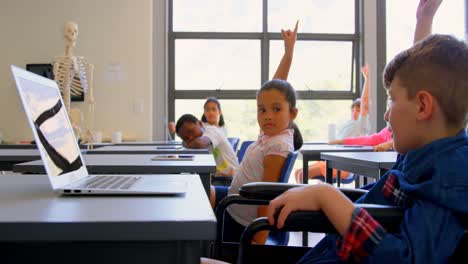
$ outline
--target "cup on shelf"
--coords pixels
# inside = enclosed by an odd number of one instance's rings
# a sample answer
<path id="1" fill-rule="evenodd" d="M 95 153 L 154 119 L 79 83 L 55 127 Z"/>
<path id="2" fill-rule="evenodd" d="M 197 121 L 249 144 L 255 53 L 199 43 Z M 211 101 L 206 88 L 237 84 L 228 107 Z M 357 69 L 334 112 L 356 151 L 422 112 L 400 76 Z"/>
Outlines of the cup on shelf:
<path id="1" fill-rule="evenodd" d="M 112 132 L 111 142 L 114 144 L 117 144 L 122 142 L 122 132 L 120 131 L 116 131 Z"/>

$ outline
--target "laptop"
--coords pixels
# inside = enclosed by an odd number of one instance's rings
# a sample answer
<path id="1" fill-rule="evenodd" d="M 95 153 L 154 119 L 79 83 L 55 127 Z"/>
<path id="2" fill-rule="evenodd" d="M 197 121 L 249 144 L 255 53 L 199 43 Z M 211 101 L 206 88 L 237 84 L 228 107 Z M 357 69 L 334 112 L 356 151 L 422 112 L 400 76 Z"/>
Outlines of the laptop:
<path id="1" fill-rule="evenodd" d="M 184 181 L 170 181 L 158 180 L 159 176 L 153 175 L 89 175 L 84 162 L 58 87 L 55 81 L 11 65 L 11 69 L 29 124 L 31 128 L 51 185 L 54 191 L 62 194 L 79 195 L 93 194 L 138 195 L 173 195 L 185 193 L 189 184 Z"/>

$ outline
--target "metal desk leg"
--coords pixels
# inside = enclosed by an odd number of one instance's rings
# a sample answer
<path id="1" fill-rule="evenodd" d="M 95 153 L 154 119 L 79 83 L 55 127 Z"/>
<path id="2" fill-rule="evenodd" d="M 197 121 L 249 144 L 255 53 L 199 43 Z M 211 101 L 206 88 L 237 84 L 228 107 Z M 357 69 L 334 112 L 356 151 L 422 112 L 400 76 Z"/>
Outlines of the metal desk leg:
<path id="1" fill-rule="evenodd" d="M 307 184 L 308 182 L 308 160 L 304 155 L 303 157 L 303 184 Z M 306 232 L 302 232 L 302 245 L 304 246 L 308 246 L 308 233 Z"/>
<path id="2" fill-rule="evenodd" d="M 337 178 L 336 183 L 337 181 L 337 187 L 340 187 L 341 183 L 341 171 L 339 170 L 337 170 Z"/>
<path id="3" fill-rule="evenodd" d="M 308 162 L 309 162 L 304 156 L 303 159 L 303 182 L 301 183 L 306 184 L 308 183 Z"/>
<path id="4" fill-rule="evenodd" d="M 326 182 L 330 184 L 333 184 L 333 169 L 329 166 L 329 162 L 327 160 L 326 162 Z"/>

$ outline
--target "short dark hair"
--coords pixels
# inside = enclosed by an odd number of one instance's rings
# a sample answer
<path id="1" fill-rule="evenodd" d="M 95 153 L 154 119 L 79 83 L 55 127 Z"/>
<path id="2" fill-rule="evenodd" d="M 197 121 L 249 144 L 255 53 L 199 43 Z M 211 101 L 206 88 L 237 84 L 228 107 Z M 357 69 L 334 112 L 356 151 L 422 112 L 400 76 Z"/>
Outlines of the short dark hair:
<path id="1" fill-rule="evenodd" d="M 203 107 L 205 110 L 206 105 L 211 102 L 215 102 L 216 103 L 219 110 L 220 112 L 221 110 L 221 106 L 219 100 L 215 97 L 208 97 L 205 102 Z M 223 126 L 225 125 L 223 114 L 221 114 L 219 119 L 218 126 L 222 127 Z M 205 123 L 207 122 L 207 120 L 204 114 L 203 114 L 201 118 L 201 121 Z"/>
<path id="2" fill-rule="evenodd" d="M 290 108 L 291 111 L 296 108 L 296 94 L 295 90 L 292 85 L 288 82 L 284 80 L 278 79 L 274 79 L 272 80 L 266 81 L 262 86 L 257 94 L 258 99 L 258 95 L 265 91 L 273 90 L 273 89 L 278 91 L 284 95 L 286 99 L 289 104 Z"/>
<path id="3" fill-rule="evenodd" d="M 421 90 L 427 90 L 436 99 L 442 110 L 448 125 L 459 127 L 465 126 L 467 122 L 468 102 L 468 47 L 465 42 L 448 35 L 436 35 L 429 36 L 417 43 L 412 47 L 400 53 L 391 61 L 387 65 L 384 71 L 384 85 L 387 90 L 394 79 L 398 77 L 398 79 L 406 90 L 408 98 L 412 99 Z"/>
<path id="4" fill-rule="evenodd" d="M 190 114 L 184 114 L 177 120 L 176 127 L 176 132 L 178 135 L 179 131 L 186 122 L 197 123 L 199 121 L 194 115 Z"/>
<path id="5" fill-rule="evenodd" d="M 361 99 L 359 98 L 357 99 L 355 99 L 352 104 L 351 107 L 352 108 L 356 107 L 360 107 L 361 105 Z"/>

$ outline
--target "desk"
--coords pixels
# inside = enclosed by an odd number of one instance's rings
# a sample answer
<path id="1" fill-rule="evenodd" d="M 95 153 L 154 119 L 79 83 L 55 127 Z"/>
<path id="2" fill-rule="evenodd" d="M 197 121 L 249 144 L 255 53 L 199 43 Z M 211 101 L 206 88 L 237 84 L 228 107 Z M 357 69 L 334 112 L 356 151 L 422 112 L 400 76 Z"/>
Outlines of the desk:
<path id="1" fill-rule="evenodd" d="M 394 164 L 397 158 L 397 152 L 354 152 L 332 153 L 325 152 L 321 154 L 321 159 L 325 160 L 327 169 L 326 172 L 326 180 L 328 183 L 332 183 L 332 169 L 347 171 L 366 177 L 378 179 L 386 173 Z M 340 180 L 338 177 L 337 181 L 338 187 L 340 183 Z"/>
<path id="2" fill-rule="evenodd" d="M 373 150 L 372 147 L 366 146 L 349 146 L 339 145 L 317 144 L 308 144 L 301 147 L 300 151 L 303 157 L 303 183 L 308 183 L 308 165 L 309 161 L 316 161 L 320 160 L 320 153 L 323 152 L 368 152 Z"/>
<path id="3" fill-rule="evenodd" d="M 313 145 L 322 144 L 320 145 L 328 144 L 328 141 L 322 140 L 324 141 L 320 140 L 314 140 L 310 141 L 305 141 L 304 140 L 303 145 Z"/>
<path id="4" fill-rule="evenodd" d="M 37 149 L 37 145 L 33 144 L 0 144 L 0 149 Z M 92 143 L 93 148 L 99 148 L 105 146 L 110 146 L 114 144 L 108 143 Z M 80 149 L 88 149 L 88 148 L 91 144 L 87 144 L 81 144 L 79 145 Z"/>
<path id="5" fill-rule="evenodd" d="M 199 174 L 203 185 L 208 195 L 210 192 L 210 173 L 216 173 L 216 165 L 212 154 L 194 154 L 194 160 L 190 161 L 152 161 L 151 158 L 155 156 L 150 154 L 142 155 L 138 154 L 130 155 L 123 155 L 119 154 L 111 155 L 96 155 L 98 154 L 88 155 L 83 155 L 87 169 L 90 174 L 175 174 L 186 173 Z M 42 160 L 35 161 L 17 164 L 13 166 L 13 171 L 22 173 L 45 174 L 45 171 Z"/>
<path id="6" fill-rule="evenodd" d="M 20 176 L 0 176 L 0 250 L 2 263 L 143 263 L 199 263 L 199 259 L 202 254 L 201 241 L 215 241 L 216 219 L 198 177 L 187 175 L 156 175 L 154 176 L 189 181 L 188 193 L 180 196 L 89 196 L 85 197 L 61 196 L 53 192 L 45 175 L 24 175 Z"/>
<path id="7" fill-rule="evenodd" d="M 40 159 L 41 158 L 38 150 L 36 149 L 30 149 L 26 148 L 18 149 L 6 149 L 0 148 L 0 170 L 11 171 L 12 169 L 14 164 L 31 161 Z"/>
<path id="8" fill-rule="evenodd" d="M 180 149 L 158 149 L 158 147 L 164 147 L 164 145 L 160 145 L 156 146 L 152 145 L 118 145 L 112 146 L 103 147 L 93 150 L 88 150 L 86 154 L 209 154 L 208 149 L 189 149 L 181 147 Z"/>
<path id="9" fill-rule="evenodd" d="M 41 159 L 39 151 L 37 148 L 24 148 L 14 149 L 0 148 L 0 171 L 4 170 L 5 171 L 12 171 L 14 164 L 32 161 Z"/>

